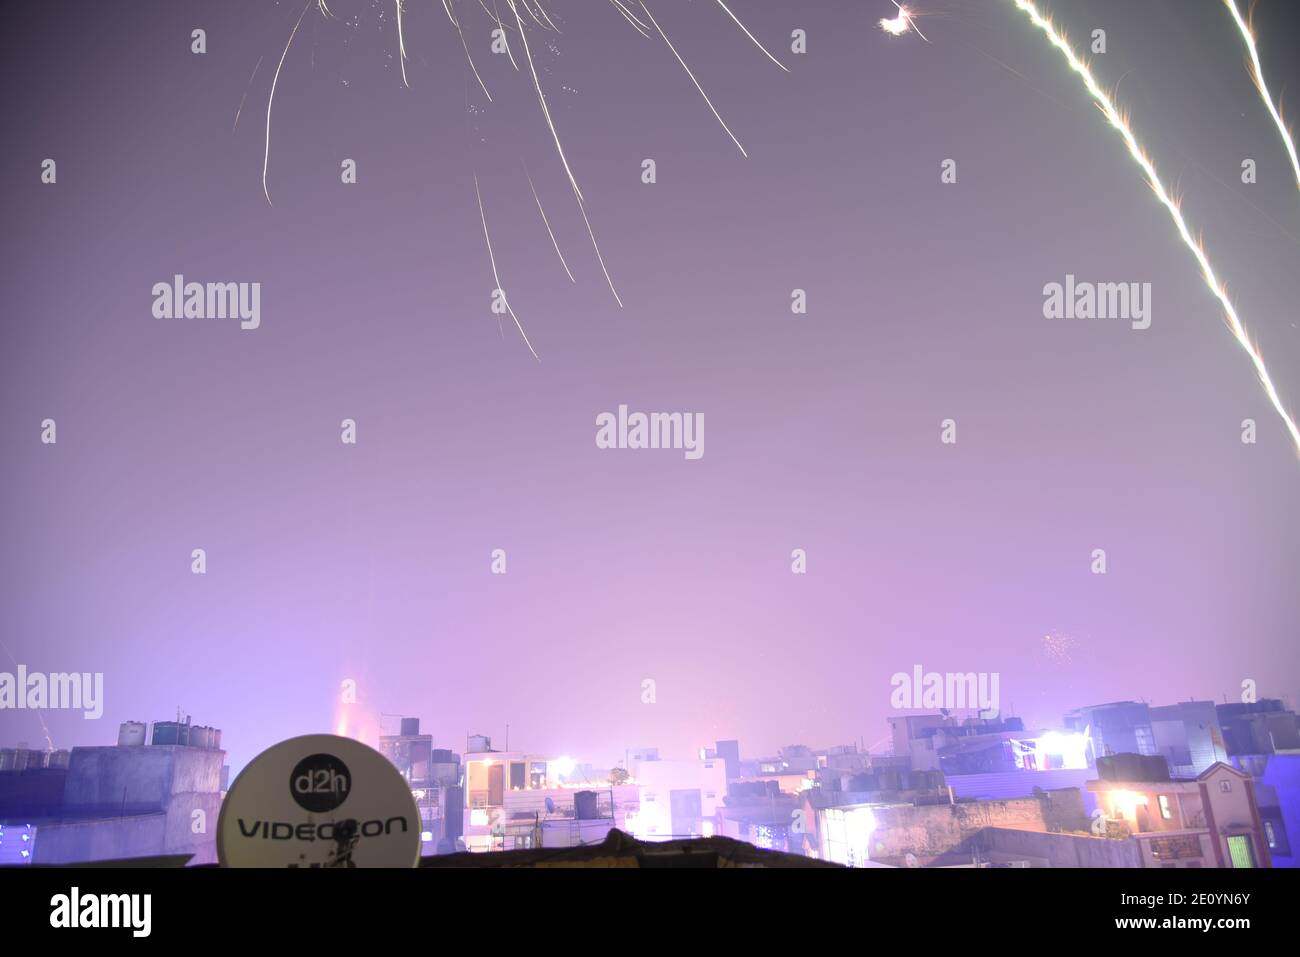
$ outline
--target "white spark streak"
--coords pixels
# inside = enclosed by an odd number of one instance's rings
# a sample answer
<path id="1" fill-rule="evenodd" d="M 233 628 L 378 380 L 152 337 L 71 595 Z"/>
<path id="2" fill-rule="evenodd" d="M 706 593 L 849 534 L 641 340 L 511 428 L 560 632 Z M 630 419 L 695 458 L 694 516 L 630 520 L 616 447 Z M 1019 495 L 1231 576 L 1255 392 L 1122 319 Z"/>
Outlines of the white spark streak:
<path id="1" fill-rule="evenodd" d="M 499 16 L 497 9 L 496 0 L 493 0 L 493 9 L 489 12 L 483 0 L 479 0 L 480 6 L 495 19 L 508 57 L 513 68 L 518 72 L 519 68 L 514 58 L 509 43 L 506 29 Z"/>
<path id="2" fill-rule="evenodd" d="M 731 10 L 727 6 L 723 0 L 717 0 L 718 3 L 727 14 L 754 44 L 774 63 L 784 71 L 789 72 L 789 70 L 766 49 L 761 42 L 754 37 L 747 28 Z"/>
<path id="3" fill-rule="evenodd" d="M 748 155 L 744 148 L 726 124 L 690 69 L 675 48 L 646 6 L 644 0 L 639 0 L 639 4 L 652 24 L 656 29 L 687 74 L 724 130 L 739 149 L 743 156 L 747 157 Z"/>
<path id="4" fill-rule="evenodd" d="M 529 350 L 535 359 L 540 359 L 533 348 L 518 318 L 510 305 L 509 298 L 501 284 L 499 277 L 489 234 L 478 180 L 475 173 L 474 178 L 477 200 L 496 288 L 501 294 L 502 300 Z"/>
<path id="5" fill-rule="evenodd" d="M 1202 245 L 1193 237 L 1176 201 L 1162 182 L 1153 164 L 1137 140 L 1127 119 L 1117 108 L 1110 97 L 1096 81 L 1088 65 L 1081 60 L 1065 38 L 1048 19 L 1042 16 L 1032 0 L 1011 0 L 1064 56 L 1071 70 L 1077 74 L 1109 123 L 1121 136 L 1129 153 L 1145 174 L 1148 184 L 1171 217 L 1182 241 L 1192 253 L 1201 269 L 1204 282 L 1222 307 L 1230 330 L 1237 341 L 1250 357 L 1264 391 L 1273 407 L 1284 421 L 1298 452 L 1300 452 L 1300 429 L 1284 407 L 1265 365 L 1263 358 L 1252 342 L 1223 285 L 1216 275 Z"/>
<path id="6" fill-rule="evenodd" d="M 237 109 L 232 127 L 232 132 L 237 128 L 238 122 L 249 90 L 264 59 L 264 56 L 259 58 L 250 77 L 243 96 Z"/>
<path id="7" fill-rule="evenodd" d="M 569 268 L 550 225 L 544 209 L 541 203 L 533 182 L 525 164 L 524 171 L 543 221 L 558 256 L 564 269 L 572 282 L 577 282 Z"/>
<path id="8" fill-rule="evenodd" d="M 488 101 L 492 103 L 492 97 L 477 70 L 460 25 L 453 13 L 447 0 L 442 0 L 444 8 L 456 29 L 460 37 L 467 60 Z"/>
<path id="9" fill-rule="evenodd" d="M 409 89 L 409 83 L 407 79 L 405 68 L 406 52 L 404 44 L 402 8 L 402 0 L 395 0 L 396 10 L 396 17 L 399 45 L 399 59 L 403 83 Z"/>
<path id="10" fill-rule="evenodd" d="M 528 64 L 542 111 L 555 143 L 561 161 L 569 178 L 571 186 L 580 202 L 583 197 L 565 154 L 549 110 L 531 54 L 524 27 L 515 0 L 506 0 L 515 15 L 525 54 L 525 58 Z"/>
<path id="11" fill-rule="evenodd" d="M 279 76 L 289 49 L 301 23 L 307 12 L 316 0 L 308 0 L 293 28 L 281 56 L 274 75 L 268 99 L 263 170 L 262 175 L 262 182 L 268 205 L 272 205 L 267 186 L 267 174 L 269 163 L 269 148 L 271 136 L 271 115 L 275 92 Z"/>
<path id="12" fill-rule="evenodd" d="M 1251 62 L 1251 75 L 1259 93 L 1281 135 L 1294 171 L 1298 188 L 1300 188 L 1300 160 L 1297 156 L 1297 149 L 1289 129 L 1280 112 L 1275 106 L 1264 79 L 1262 67 L 1251 25 L 1243 18 L 1234 0 L 1224 0 L 1247 46 Z"/>
<path id="13" fill-rule="evenodd" d="M 648 28 L 633 15 L 620 0 L 610 0 L 611 4 L 616 7 L 628 22 L 632 25 L 634 29 L 644 37 L 649 38 Z"/>

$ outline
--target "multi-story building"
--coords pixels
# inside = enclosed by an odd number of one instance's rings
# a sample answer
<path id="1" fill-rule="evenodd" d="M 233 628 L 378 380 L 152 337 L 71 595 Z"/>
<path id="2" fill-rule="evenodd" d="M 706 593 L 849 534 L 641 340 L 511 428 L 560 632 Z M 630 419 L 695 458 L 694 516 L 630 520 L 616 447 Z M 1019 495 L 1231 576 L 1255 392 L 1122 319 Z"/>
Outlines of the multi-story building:
<path id="1" fill-rule="evenodd" d="M 1250 775 L 1225 763 L 1217 762 L 1194 779 L 1171 779 L 1165 759 L 1158 755 L 1123 754 L 1098 758 L 1098 778 L 1087 785 L 1097 796 L 1098 806 L 1109 828 L 1117 829 L 1120 836 L 1130 835 L 1138 844 L 1143 867 L 1271 867 L 1269 849 Z"/>
<path id="2" fill-rule="evenodd" d="M 634 762 L 630 770 L 639 794 L 637 813 L 629 822 L 633 834 L 644 841 L 696 836 L 710 836 L 714 831 L 718 809 L 724 804 L 728 786 L 725 759 L 715 758 L 706 760 L 662 760 Z"/>
<path id="3" fill-rule="evenodd" d="M 629 815 L 635 815 L 638 795 L 636 786 L 571 780 L 576 764 L 571 758 L 517 752 L 490 751 L 490 740 L 480 737 L 470 741 L 486 749 L 465 753 L 463 785 L 464 818 L 462 842 L 465 850 L 477 852 L 543 847 L 565 847 L 602 842 L 612 828 L 626 829 Z"/>
<path id="4" fill-rule="evenodd" d="M 1274 867 L 1300 867 L 1300 797 L 1300 750 L 1283 753 L 1233 756 L 1232 765 L 1251 775 L 1265 838 Z"/>
<path id="5" fill-rule="evenodd" d="M 723 760 L 728 780 L 734 780 L 739 776 L 741 760 L 739 740 L 720 740 L 716 742 L 715 751 L 717 757 Z"/>
<path id="6" fill-rule="evenodd" d="M 898 715 L 889 719 L 894 756 L 909 758 L 912 769 L 919 771 L 946 770 L 944 758 L 954 771 L 983 771 L 1008 770 L 1012 767 L 1009 741 L 1012 735 L 1024 736 L 1023 722 L 1018 718 L 989 719 L 974 717 L 962 719 L 946 714 Z"/>
<path id="7" fill-rule="evenodd" d="M 1270 754 L 1280 751 L 1300 750 L 1300 718 L 1278 699 L 1263 699 L 1257 702 L 1222 704 L 1216 706 L 1217 716 L 1227 751 L 1229 755 Z"/>
<path id="8" fill-rule="evenodd" d="M 462 819 L 458 808 L 448 809 L 448 800 L 458 804 L 462 798 L 458 790 L 453 796 L 448 790 L 458 783 L 460 774 L 460 757 L 449 750 L 433 748 L 433 735 L 421 734 L 419 718 L 402 717 L 399 735 L 380 736 L 379 749 L 408 781 L 421 818 L 422 841 L 432 849 L 450 850 L 460 833 L 455 825 Z"/>
<path id="9" fill-rule="evenodd" d="M 1064 716 L 1066 730 L 1084 734 L 1090 741 L 1090 765 L 1095 767 L 1097 757 L 1126 753 L 1162 756 L 1174 775 L 1190 777 L 1227 758 L 1218 712 L 1212 701 L 1188 701 L 1155 708 L 1143 702 L 1123 701 L 1077 709 Z"/>
<path id="10" fill-rule="evenodd" d="M 216 863 L 215 838 L 221 803 L 221 774 L 225 753 L 220 748 L 220 731 L 186 722 L 156 722 L 151 743 L 145 744 L 145 726 L 137 721 L 123 724 L 118 746 L 74 747 L 69 754 L 66 767 L 28 766 L 21 770 L 0 771 L 0 826 L 8 849 L 16 848 L 21 861 L 42 864 L 62 864 L 174 855 L 193 864 Z"/>

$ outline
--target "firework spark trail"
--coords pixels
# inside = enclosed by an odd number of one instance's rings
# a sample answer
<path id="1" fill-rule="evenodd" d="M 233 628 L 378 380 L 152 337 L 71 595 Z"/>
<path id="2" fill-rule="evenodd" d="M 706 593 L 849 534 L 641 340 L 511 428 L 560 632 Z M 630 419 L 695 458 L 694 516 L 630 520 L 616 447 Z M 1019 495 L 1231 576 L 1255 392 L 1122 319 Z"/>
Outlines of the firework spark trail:
<path id="1" fill-rule="evenodd" d="M 586 206 L 586 198 L 580 188 L 561 141 L 532 56 L 523 19 L 526 14 L 539 29 L 561 32 L 540 0 L 504 0 L 513 14 L 538 101 L 575 198 L 601 270 L 618 305 L 623 305 L 595 236 Z M 264 196 L 271 205 L 268 183 L 272 112 L 279 78 L 293 42 L 309 9 L 315 5 L 323 18 L 334 17 L 325 0 L 308 0 L 290 33 L 277 65 L 268 97 L 262 177 Z M 744 156 L 749 155 L 725 122 L 697 79 L 642 0 L 637 1 L 643 12 L 684 70 L 722 127 Z M 492 103 L 492 96 L 476 66 L 454 8 L 455 0 L 441 0 L 444 11 L 460 38 L 469 66 L 488 101 Z M 410 88 L 406 67 L 407 52 L 405 44 L 404 0 L 393 0 L 397 24 L 399 65 L 404 86 Z M 749 30 L 723 0 L 716 0 L 727 15 L 764 54 L 785 71 L 790 72 Z M 650 37 L 650 28 L 621 0 L 610 0 L 615 7 L 642 36 Z M 574 278 L 564 258 L 530 175 L 529 184 L 555 249 L 570 279 Z M 480 7 L 494 20 L 501 31 L 512 67 L 520 69 L 506 37 L 507 28 L 496 11 L 497 0 L 493 0 L 493 10 L 489 11 L 485 0 L 478 0 Z M 474 177 L 482 221 L 495 277 L 496 271 L 478 180 Z M 533 355 L 537 355 L 507 300 L 506 307 Z M 234 121 L 237 126 L 243 103 L 242 99 Z M 258 70 L 255 66 L 250 86 Z"/>
<path id="2" fill-rule="evenodd" d="M 396 20 L 399 43 L 399 60 L 401 69 L 401 73 L 404 86 L 409 87 L 405 69 L 406 53 L 404 42 L 402 4 L 402 0 L 395 0 L 396 12 Z"/>
<path id="3" fill-rule="evenodd" d="M 480 6 L 496 21 L 506 53 L 510 61 L 513 68 L 518 72 L 519 68 L 514 58 L 509 43 L 506 29 L 500 18 L 497 6 L 496 0 L 493 0 L 493 8 L 490 12 L 483 0 L 479 0 Z"/>
<path id="4" fill-rule="evenodd" d="M 745 34 L 768 58 L 785 72 L 789 72 L 789 70 L 753 36 L 747 28 L 722 0 L 717 0 L 718 4 Z"/>
<path id="5" fill-rule="evenodd" d="M 55 746 L 46 723 L 41 713 L 40 709 L 34 709 L 43 731 L 47 745 L 49 751 L 55 751 Z M 7 646 L 0 640 L 0 648 L 14 665 L 16 674 L 21 667 L 14 658 Z"/>
<path id="6" fill-rule="evenodd" d="M 515 15 L 525 55 L 543 114 L 556 146 L 560 158 L 575 194 L 581 203 L 583 197 L 572 170 L 569 164 L 550 113 L 531 54 L 524 26 L 515 0 L 506 0 Z"/>
<path id="7" fill-rule="evenodd" d="M 448 0 L 442 0 L 444 8 L 447 12 L 460 37 L 468 63 L 478 82 L 489 102 L 493 102 L 491 95 L 478 72 L 472 57 L 462 29 L 452 11 Z"/>
<path id="8" fill-rule="evenodd" d="M 540 0 L 536 0 L 537 11 L 540 12 L 542 18 L 547 22 L 544 26 L 533 12 L 526 0 L 520 0 L 528 10 L 531 17 L 544 29 L 548 28 L 557 33 L 561 32 L 558 27 L 553 21 L 543 6 Z"/>
<path id="9" fill-rule="evenodd" d="M 1243 18 L 1234 0 L 1224 0 L 1247 46 L 1251 63 L 1251 75 L 1257 89 L 1281 135 L 1294 171 L 1298 188 L 1300 188 L 1300 160 L 1297 156 L 1296 146 L 1286 123 L 1280 112 L 1276 107 L 1266 85 L 1255 39 L 1251 24 Z"/>
<path id="10" fill-rule="evenodd" d="M 572 282 L 577 282 L 568 266 L 551 227 L 526 165 L 524 164 L 525 174 L 535 199 L 540 214 L 557 254 L 566 273 Z"/>
<path id="11" fill-rule="evenodd" d="M 648 28 L 635 17 L 620 0 L 610 0 L 611 4 L 616 8 L 633 27 L 634 29 L 644 37 L 648 39 L 649 35 Z"/>
<path id="12" fill-rule="evenodd" d="M 599 264 L 606 279 L 610 289 L 619 307 L 623 308 L 623 303 L 613 283 L 598 245 L 587 214 L 584 201 L 578 199 L 578 206 L 588 233 Z"/>
<path id="13" fill-rule="evenodd" d="M 1080 76 L 1087 90 L 1111 125 L 1122 137 L 1130 155 L 1143 171 L 1151 188 L 1170 215 L 1182 240 L 1196 258 L 1206 284 L 1221 305 L 1233 336 L 1249 355 L 1264 390 L 1274 408 L 1284 421 L 1298 452 L 1300 452 L 1300 429 L 1284 407 L 1260 354 L 1252 342 L 1223 285 L 1217 278 L 1203 246 L 1193 237 L 1176 201 L 1163 184 L 1153 164 L 1137 140 L 1125 116 L 1118 110 L 1110 97 L 1097 82 L 1087 64 L 1080 59 L 1066 39 L 1047 18 L 1043 17 L 1032 0 L 1011 0 L 1064 56 L 1071 70 Z"/>
<path id="14" fill-rule="evenodd" d="M 237 109 L 232 127 L 232 133 L 236 128 L 249 90 L 264 59 L 264 56 L 259 58 L 251 75 L 247 85 L 243 96 Z"/>
<path id="15" fill-rule="evenodd" d="M 581 214 L 603 274 L 616 301 L 621 309 L 623 304 L 610 275 L 598 245 L 585 208 L 585 201 L 565 154 L 547 104 L 530 50 L 524 25 L 517 6 L 517 0 L 506 0 L 515 16 L 525 56 L 544 117 L 552 134 L 560 159 L 567 174 Z"/>
<path id="16" fill-rule="evenodd" d="M 488 252 L 496 289 L 501 293 L 502 300 L 508 313 L 514 322 L 524 341 L 534 359 L 541 359 L 533 348 L 518 318 L 511 307 L 508 297 L 500 281 L 489 234 L 478 179 L 475 173 L 474 178 L 476 194 Z"/>
<path id="17" fill-rule="evenodd" d="M 748 157 L 747 152 L 726 124 L 694 75 L 648 9 L 643 0 L 639 0 L 639 4 L 652 24 L 658 32 L 689 77 L 722 127 L 738 148 L 744 157 Z"/>
<path id="18" fill-rule="evenodd" d="M 272 205 L 267 186 L 267 173 L 269 162 L 269 150 L 271 135 L 271 115 L 276 86 L 287 54 L 295 36 L 307 12 L 317 0 L 308 0 L 293 28 L 278 63 L 268 98 L 263 171 L 262 172 L 262 182 L 268 205 Z"/>

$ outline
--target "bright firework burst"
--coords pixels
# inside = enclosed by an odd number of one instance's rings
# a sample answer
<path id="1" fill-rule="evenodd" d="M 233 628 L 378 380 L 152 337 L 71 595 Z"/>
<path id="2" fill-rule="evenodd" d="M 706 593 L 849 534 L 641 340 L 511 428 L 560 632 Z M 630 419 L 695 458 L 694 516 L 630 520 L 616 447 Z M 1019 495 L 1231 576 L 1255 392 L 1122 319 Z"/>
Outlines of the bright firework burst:
<path id="1" fill-rule="evenodd" d="M 1120 134 L 1131 156 L 1144 173 L 1149 185 L 1171 217 L 1181 239 L 1197 260 L 1205 283 L 1221 305 L 1231 333 L 1250 357 L 1262 386 L 1271 404 L 1284 421 L 1299 454 L 1300 452 L 1300 429 L 1284 407 L 1259 351 L 1252 342 L 1221 281 L 1217 278 L 1202 244 L 1194 238 L 1178 204 L 1163 183 L 1148 155 L 1137 140 L 1126 116 L 1115 105 L 1110 95 L 1098 84 L 1089 67 L 1076 53 L 1063 34 L 1039 12 L 1033 0 L 1011 0 L 1064 56 L 1071 70 L 1080 76 L 1087 90 L 1113 128 Z"/>
<path id="2" fill-rule="evenodd" d="M 1274 104 L 1266 85 L 1251 22 L 1243 18 L 1234 0 L 1224 0 L 1246 44 L 1250 57 L 1251 75 L 1257 89 L 1281 135 L 1294 171 L 1298 188 L 1300 188 L 1300 160 L 1297 156 L 1297 150 L 1290 131 L 1279 110 Z"/>
<path id="3" fill-rule="evenodd" d="M 893 0 L 898 10 L 897 16 L 893 18 L 881 18 L 879 22 L 881 29 L 894 36 L 900 36 L 910 30 L 915 31 L 924 41 L 929 42 L 922 32 L 917 27 L 913 19 L 913 13 L 908 7 Z"/>

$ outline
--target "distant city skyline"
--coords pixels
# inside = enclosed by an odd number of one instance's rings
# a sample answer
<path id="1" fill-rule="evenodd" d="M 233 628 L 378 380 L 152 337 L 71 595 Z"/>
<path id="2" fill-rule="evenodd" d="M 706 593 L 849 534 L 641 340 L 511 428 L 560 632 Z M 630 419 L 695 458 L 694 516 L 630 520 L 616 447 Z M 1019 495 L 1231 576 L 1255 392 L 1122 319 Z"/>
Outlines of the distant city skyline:
<path id="1" fill-rule="evenodd" d="M 467 3 L 464 44 L 437 4 L 403 4 L 402 58 L 391 4 L 330 0 L 331 18 L 303 3 L 19 5 L 0 42 L 15 79 L 0 94 L 7 134 L 0 170 L 6 220 L 0 259 L 8 306 L 0 326 L 0 672 L 103 674 L 101 720 L 73 711 L 0 710 L 0 743 L 111 744 L 119 724 L 187 714 L 222 731 L 233 771 L 285 737 L 337 730 L 344 704 L 366 722 L 408 713 L 449 748 L 473 732 L 605 763 L 644 743 L 681 756 L 723 738 L 752 753 L 880 739 L 891 715 L 891 676 L 914 670 L 997 675 L 1000 710 L 1043 728 L 1091 701 L 1239 700 L 1246 681 L 1258 697 L 1300 701 L 1297 453 L 1159 203 L 1063 61 L 1008 0 L 916 2 L 920 36 L 881 31 L 889 0 L 728 4 L 781 69 L 715 4 L 647 3 L 667 38 L 640 36 L 612 5 L 553 0 L 562 31 L 526 34 L 564 161 L 520 50 L 494 54 L 491 18 Z M 1300 408 L 1300 193 L 1223 3 L 1043 2 L 1078 43 L 1104 28 L 1108 49 L 1091 58 L 1199 228 L 1290 409 Z M 1295 5 L 1263 0 L 1255 8 L 1263 63 L 1274 93 L 1300 88 Z M 1047 318 L 1052 285 L 1078 281 L 1138 290 L 1114 320 Z M 646 416 L 645 445 L 619 409 Z M 276 83 L 269 158 L 266 106 Z"/>

